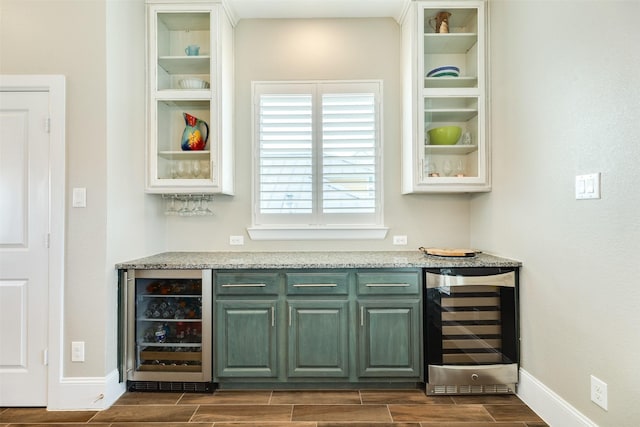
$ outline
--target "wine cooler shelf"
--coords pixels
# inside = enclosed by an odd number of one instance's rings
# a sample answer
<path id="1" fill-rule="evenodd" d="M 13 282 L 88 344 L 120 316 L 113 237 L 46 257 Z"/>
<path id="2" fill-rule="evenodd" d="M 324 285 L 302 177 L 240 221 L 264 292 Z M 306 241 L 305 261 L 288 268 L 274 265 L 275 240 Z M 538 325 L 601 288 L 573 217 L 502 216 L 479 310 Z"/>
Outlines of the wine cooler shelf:
<path id="1" fill-rule="evenodd" d="M 201 347 L 192 348 L 186 347 L 164 348 L 145 347 L 140 352 L 141 363 L 139 369 L 145 371 L 168 371 L 166 370 L 185 372 L 197 372 L 201 370 L 202 366 L 202 356 Z"/>

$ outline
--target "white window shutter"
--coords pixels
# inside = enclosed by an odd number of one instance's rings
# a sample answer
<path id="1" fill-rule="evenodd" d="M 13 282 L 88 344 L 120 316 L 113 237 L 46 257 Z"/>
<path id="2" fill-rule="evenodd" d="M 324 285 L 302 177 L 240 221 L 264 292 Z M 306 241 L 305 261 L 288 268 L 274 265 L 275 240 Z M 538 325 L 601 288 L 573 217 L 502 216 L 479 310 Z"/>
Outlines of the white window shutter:
<path id="1" fill-rule="evenodd" d="M 379 164 L 380 136 L 380 121 L 379 100 L 381 95 L 380 84 L 349 82 L 315 82 L 303 84 L 298 83 L 256 84 L 254 90 L 257 107 L 254 121 L 256 144 L 256 173 L 254 190 L 254 225 L 303 225 L 314 227 L 341 225 L 381 225 L 381 168 Z"/>

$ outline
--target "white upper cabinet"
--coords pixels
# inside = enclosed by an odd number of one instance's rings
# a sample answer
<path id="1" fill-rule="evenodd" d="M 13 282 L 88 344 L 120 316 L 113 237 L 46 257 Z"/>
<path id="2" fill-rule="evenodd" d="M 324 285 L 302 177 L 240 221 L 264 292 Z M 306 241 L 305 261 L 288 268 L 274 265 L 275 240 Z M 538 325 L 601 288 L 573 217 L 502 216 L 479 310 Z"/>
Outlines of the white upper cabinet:
<path id="1" fill-rule="evenodd" d="M 187 3 L 147 0 L 147 118 L 146 191 L 152 193 L 186 194 L 190 193 L 205 194 L 219 193 L 234 194 L 233 171 L 233 27 L 222 5 L 216 1 Z"/>
<path id="2" fill-rule="evenodd" d="M 490 191 L 490 174 L 486 75 L 487 41 L 487 18 L 485 1 L 450 0 L 446 1 L 418 1 L 412 3 L 402 23 L 403 106 L 402 167 L 402 190 L 403 194 L 439 192 L 473 192 Z M 430 130 L 453 126 L 449 140 L 439 140 Z"/>

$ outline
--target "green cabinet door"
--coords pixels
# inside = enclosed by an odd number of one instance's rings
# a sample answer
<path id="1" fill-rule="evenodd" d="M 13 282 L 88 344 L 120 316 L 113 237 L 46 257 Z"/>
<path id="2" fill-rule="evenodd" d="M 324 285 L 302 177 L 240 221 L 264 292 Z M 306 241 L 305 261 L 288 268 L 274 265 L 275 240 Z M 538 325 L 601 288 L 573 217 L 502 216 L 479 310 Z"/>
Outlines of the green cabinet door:
<path id="1" fill-rule="evenodd" d="M 421 352 L 420 346 L 422 341 L 420 339 L 421 327 L 420 323 L 421 315 L 419 299 L 403 300 L 370 301 L 360 300 L 358 304 L 359 315 L 358 342 L 358 376 L 363 377 L 413 377 L 417 379 L 421 376 L 420 358 Z"/>
<path id="2" fill-rule="evenodd" d="M 306 301 L 289 301 L 288 302 L 289 315 L 288 350 L 288 377 L 344 378 L 349 376 L 349 348 L 348 305 L 347 300 L 335 301 L 320 300 Z"/>
<path id="3" fill-rule="evenodd" d="M 214 361 L 218 378 L 241 377 L 277 377 L 277 350 L 276 313 L 277 302 L 273 300 L 221 300 L 216 303 L 216 354 L 218 359 Z"/>

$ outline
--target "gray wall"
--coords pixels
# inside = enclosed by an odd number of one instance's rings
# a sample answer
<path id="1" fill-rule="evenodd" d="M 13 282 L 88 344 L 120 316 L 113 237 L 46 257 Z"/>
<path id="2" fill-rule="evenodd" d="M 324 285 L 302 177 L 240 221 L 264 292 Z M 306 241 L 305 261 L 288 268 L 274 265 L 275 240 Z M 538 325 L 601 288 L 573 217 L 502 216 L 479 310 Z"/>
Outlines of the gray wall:
<path id="1" fill-rule="evenodd" d="M 636 183 L 640 153 L 640 30 L 640 1 L 491 1 L 491 74 L 492 94 L 493 192 L 473 198 L 471 205 L 471 246 L 484 248 L 522 260 L 522 367 L 600 426 L 640 426 L 637 362 L 640 358 L 640 255 L 637 251 L 640 239 L 640 192 Z M 602 172 L 602 200 L 574 200 L 574 175 Z M 592 374 L 608 383 L 609 409 L 607 413 L 590 401 L 590 378 Z"/>
<path id="2" fill-rule="evenodd" d="M 401 118 L 400 83 L 400 28 L 396 21 L 387 19 L 270 20 L 241 20 L 235 30 L 235 110 L 236 114 L 235 139 L 236 161 L 235 167 L 236 193 L 234 197 L 217 197 L 212 205 L 216 215 L 210 218 L 195 218 L 173 217 L 168 219 L 168 245 L 171 250 L 340 250 L 369 249 L 375 250 L 415 249 L 423 245 L 442 245 L 467 246 L 469 237 L 469 199 L 467 195 L 414 196 L 400 196 L 400 122 Z M 384 209 L 385 225 L 390 228 L 386 240 L 344 241 L 250 241 L 245 228 L 251 225 L 251 171 L 252 167 L 251 128 L 251 80 L 302 80 L 306 79 L 383 79 L 384 95 L 383 139 Z M 246 244 L 242 247 L 227 245 L 231 234 L 244 235 Z M 408 235 L 408 246 L 392 246 L 393 234 Z"/>

